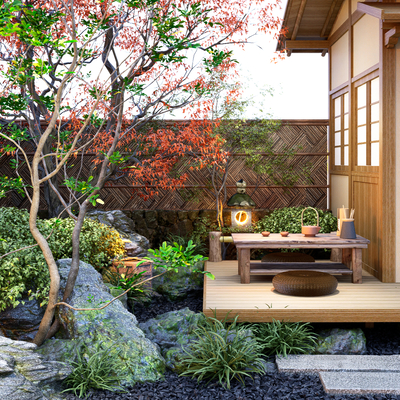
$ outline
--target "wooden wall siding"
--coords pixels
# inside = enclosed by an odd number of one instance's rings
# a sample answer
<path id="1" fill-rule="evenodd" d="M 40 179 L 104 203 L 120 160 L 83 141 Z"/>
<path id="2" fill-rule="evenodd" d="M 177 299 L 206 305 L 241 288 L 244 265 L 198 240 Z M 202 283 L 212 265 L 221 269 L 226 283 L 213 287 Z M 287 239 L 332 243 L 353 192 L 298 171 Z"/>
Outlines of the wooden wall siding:
<path id="1" fill-rule="evenodd" d="M 381 222 L 379 219 L 379 196 L 375 195 L 379 191 L 378 178 L 371 177 L 353 176 L 352 189 L 353 197 L 352 201 L 353 207 L 357 210 L 355 218 L 356 233 L 364 237 L 368 237 L 370 241 L 367 249 L 362 249 L 362 254 L 363 268 L 370 273 L 380 279 L 382 279 L 382 274 L 379 268 L 379 264 L 381 244 L 380 239 L 379 230 Z"/>
<path id="2" fill-rule="evenodd" d="M 242 155 L 236 154 L 232 163 L 228 181 L 228 198 L 236 192 L 235 182 L 241 178 L 247 182 L 248 192 L 254 200 L 258 208 L 271 209 L 283 207 L 305 205 L 318 207 L 323 209 L 327 209 L 327 120 L 285 120 L 279 131 L 273 134 L 274 146 L 274 151 L 279 153 L 285 145 L 290 146 L 301 146 L 300 154 L 296 155 L 291 162 L 296 172 L 300 173 L 303 166 L 309 162 L 311 166 L 311 182 L 304 178 L 299 181 L 295 187 L 274 187 L 272 182 L 268 180 L 267 176 L 257 178 L 256 174 L 246 167 Z M 188 181 L 184 188 L 180 188 L 175 191 L 165 190 L 159 190 L 159 194 L 146 202 L 134 192 L 132 182 L 127 178 L 122 179 L 115 185 L 106 187 L 102 190 L 100 197 L 104 200 L 105 205 L 97 208 L 110 210 L 117 209 L 129 210 L 136 209 L 155 209 L 178 210 L 211 209 L 215 208 L 215 201 L 210 191 L 211 185 L 210 179 L 206 171 L 189 171 L 184 159 L 176 168 L 180 173 L 187 172 L 189 176 Z M 0 200 L 0 206 L 14 206 L 20 208 L 29 208 L 29 201 L 16 193 L 10 193 L 6 198 Z M 13 176 L 13 171 L 9 166 L 9 160 L 3 156 L 0 160 L 0 170 L 2 175 Z M 82 177 L 88 176 L 90 165 L 95 156 L 89 155 L 84 158 Z M 80 167 L 78 160 L 74 160 L 73 165 L 70 169 L 71 174 L 78 171 Z M 29 181 L 28 172 L 26 168 L 20 172 L 23 178 Z M 42 195 L 40 209 L 45 210 L 47 206 Z M 61 189 L 65 195 L 66 190 Z"/>

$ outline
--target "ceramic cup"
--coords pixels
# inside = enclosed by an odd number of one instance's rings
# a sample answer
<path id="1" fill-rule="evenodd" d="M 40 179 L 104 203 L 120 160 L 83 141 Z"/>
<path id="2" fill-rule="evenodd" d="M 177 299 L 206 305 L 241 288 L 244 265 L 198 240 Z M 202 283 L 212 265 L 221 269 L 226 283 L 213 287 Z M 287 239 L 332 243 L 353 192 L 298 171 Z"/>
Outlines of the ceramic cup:
<path id="1" fill-rule="evenodd" d="M 342 219 L 341 221 L 341 225 L 340 238 L 349 239 L 356 239 L 356 234 L 354 222 L 354 219 Z"/>

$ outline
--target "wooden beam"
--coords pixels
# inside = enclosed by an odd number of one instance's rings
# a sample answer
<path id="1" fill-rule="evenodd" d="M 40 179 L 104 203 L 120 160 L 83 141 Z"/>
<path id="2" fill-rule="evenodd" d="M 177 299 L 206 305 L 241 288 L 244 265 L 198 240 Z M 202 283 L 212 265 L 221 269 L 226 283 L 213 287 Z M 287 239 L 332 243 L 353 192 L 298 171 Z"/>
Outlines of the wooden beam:
<path id="1" fill-rule="evenodd" d="M 301 2 L 297 16 L 293 30 L 291 38 L 291 40 L 295 40 L 297 36 L 298 31 L 303 15 L 307 0 L 301 0 Z"/>
<path id="2" fill-rule="evenodd" d="M 400 36 L 400 25 L 395 25 L 394 27 L 384 34 L 384 43 L 386 47 L 386 48 L 390 49 L 395 47 L 398 41 L 398 39 Z"/>
<path id="3" fill-rule="evenodd" d="M 357 10 L 361 11 L 367 14 L 385 21 L 388 22 L 396 22 L 400 21 L 400 3 L 384 2 L 367 2 L 363 3 L 358 1 L 357 6 Z"/>
<path id="4" fill-rule="evenodd" d="M 325 37 L 326 31 L 327 28 L 333 13 L 335 7 L 337 2 L 337 0 L 333 0 L 333 1 L 330 8 L 326 18 L 322 29 L 320 35 L 321 37 Z"/>
<path id="5" fill-rule="evenodd" d="M 287 40 L 286 43 L 286 48 L 289 49 L 329 49 L 329 44 L 328 40 Z"/>

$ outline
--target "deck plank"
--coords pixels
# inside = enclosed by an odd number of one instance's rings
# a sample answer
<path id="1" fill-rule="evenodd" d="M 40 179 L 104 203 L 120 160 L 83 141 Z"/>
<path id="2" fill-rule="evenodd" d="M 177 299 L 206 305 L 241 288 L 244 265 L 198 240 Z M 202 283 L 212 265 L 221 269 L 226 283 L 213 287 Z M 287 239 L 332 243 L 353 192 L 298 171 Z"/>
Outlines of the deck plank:
<path id="1" fill-rule="evenodd" d="M 384 283 L 363 271 L 363 283 L 358 285 L 351 283 L 351 276 L 335 275 L 339 283 L 336 291 L 331 295 L 319 297 L 303 297 L 283 295 L 275 291 L 272 284 L 272 276 L 266 276 L 252 275 L 251 283 L 244 285 L 240 283 L 240 277 L 237 273 L 237 261 L 223 261 L 219 263 L 206 262 L 206 269 L 215 275 L 215 281 L 205 277 L 203 311 L 207 315 L 212 316 L 215 309 L 218 318 L 222 318 L 232 309 L 231 315 L 239 314 L 239 321 L 260 322 L 268 322 L 273 319 L 289 319 L 293 321 L 318 322 L 400 322 L 400 283 Z"/>

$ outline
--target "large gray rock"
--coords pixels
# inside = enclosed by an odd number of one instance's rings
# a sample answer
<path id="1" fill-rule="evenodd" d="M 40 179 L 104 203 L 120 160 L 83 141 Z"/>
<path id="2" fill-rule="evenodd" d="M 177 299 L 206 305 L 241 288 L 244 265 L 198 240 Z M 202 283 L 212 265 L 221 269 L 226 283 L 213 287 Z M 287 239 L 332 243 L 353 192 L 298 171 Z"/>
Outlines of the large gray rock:
<path id="1" fill-rule="evenodd" d="M 11 400 L 32 400 L 61 399 L 66 398 L 58 392 L 61 390 L 61 381 L 65 379 L 72 371 L 68 364 L 61 363 L 56 361 L 45 361 L 41 355 L 36 352 L 37 346 L 34 344 L 21 341 L 15 341 L 4 337 L 0 337 L 0 399 Z"/>
<path id="2" fill-rule="evenodd" d="M 109 211 L 91 210 L 85 215 L 88 217 L 113 228 L 118 231 L 121 237 L 130 241 L 126 243 L 125 248 L 129 256 L 146 256 L 149 245 L 149 241 L 146 237 L 142 236 L 135 232 L 135 225 L 133 221 L 120 210 Z"/>
<path id="3" fill-rule="evenodd" d="M 145 337 L 144 333 L 138 328 L 136 318 L 124 308 L 120 301 L 115 301 L 102 310 L 84 311 L 76 311 L 64 306 L 60 307 L 58 317 L 63 327 L 64 339 L 75 339 L 84 341 L 90 351 L 95 349 L 97 343 L 104 349 L 113 346 L 110 355 L 116 357 L 116 361 L 119 362 L 118 375 L 121 380 L 121 384 L 125 386 L 133 386 L 136 382 L 153 381 L 160 379 L 165 369 L 165 364 L 158 347 Z M 108 289 L 104 284 L 100 274 L 89 264 L 80 261 L 80 270 L 72 293 L 67 303 L 76 308 L 97 308 L 113 299 Z M 57 260 L 61 280 L 60 289 L 64 290 L 70 268 L 71 259 Z"/>
<path id="4" fill-rule="evenodd" d="M 189 291 L 202 289 L 203 285 L 203 274 L 198 272 L 194 272 L 194 270 L 204 270 L 204 263 L 202 262 L 195 265 L 179 268 L 178 272 L 172 271 L 165 272 L 165 268 L 161 267 L 153 268 L 153 276 L 160 275 L 152 280 L 152 286 L 155 291 L 167 297 L 173 301 L 182 299 L 187 296 Z"/>
<path id="5" fill-rule="evenodd" d="M 366 354 L 366 339 L 364 333 L 360 328 L 350 329 L 345 329 L 336 328 L 319 331 L 320 338 L 314 350 L 314 354 L 322 354 L 341 355 L 339 354 L 348 355 L 361 355 Z"/>
<path id="6" fill-rule="evenodd" d="M 0 313 L 0 335 L 3 334 L 4 336 L 15 340 L 32 341 L 36 335 L 46 307 L 40 307 L 38 301 L 34 299 L 30 300 L 23 298 L 18 306 L 14 308 L 10 307 Z"/>
<path id="7" fill-rule="evenodd" d="M 147 321 L 139 325 L 148 339 L 160 346 L 163 355 L 166 361 L 166 366 L 170 369 L 177 372 L 182 372 L 180 364 L 180 360 L 184 353 L 183 349 L 189 345 L 197 336 L 193 333 L 205 319 L 202 313 L 195 313 L 187 308 L 179 310 L 165 313 Z"/>

